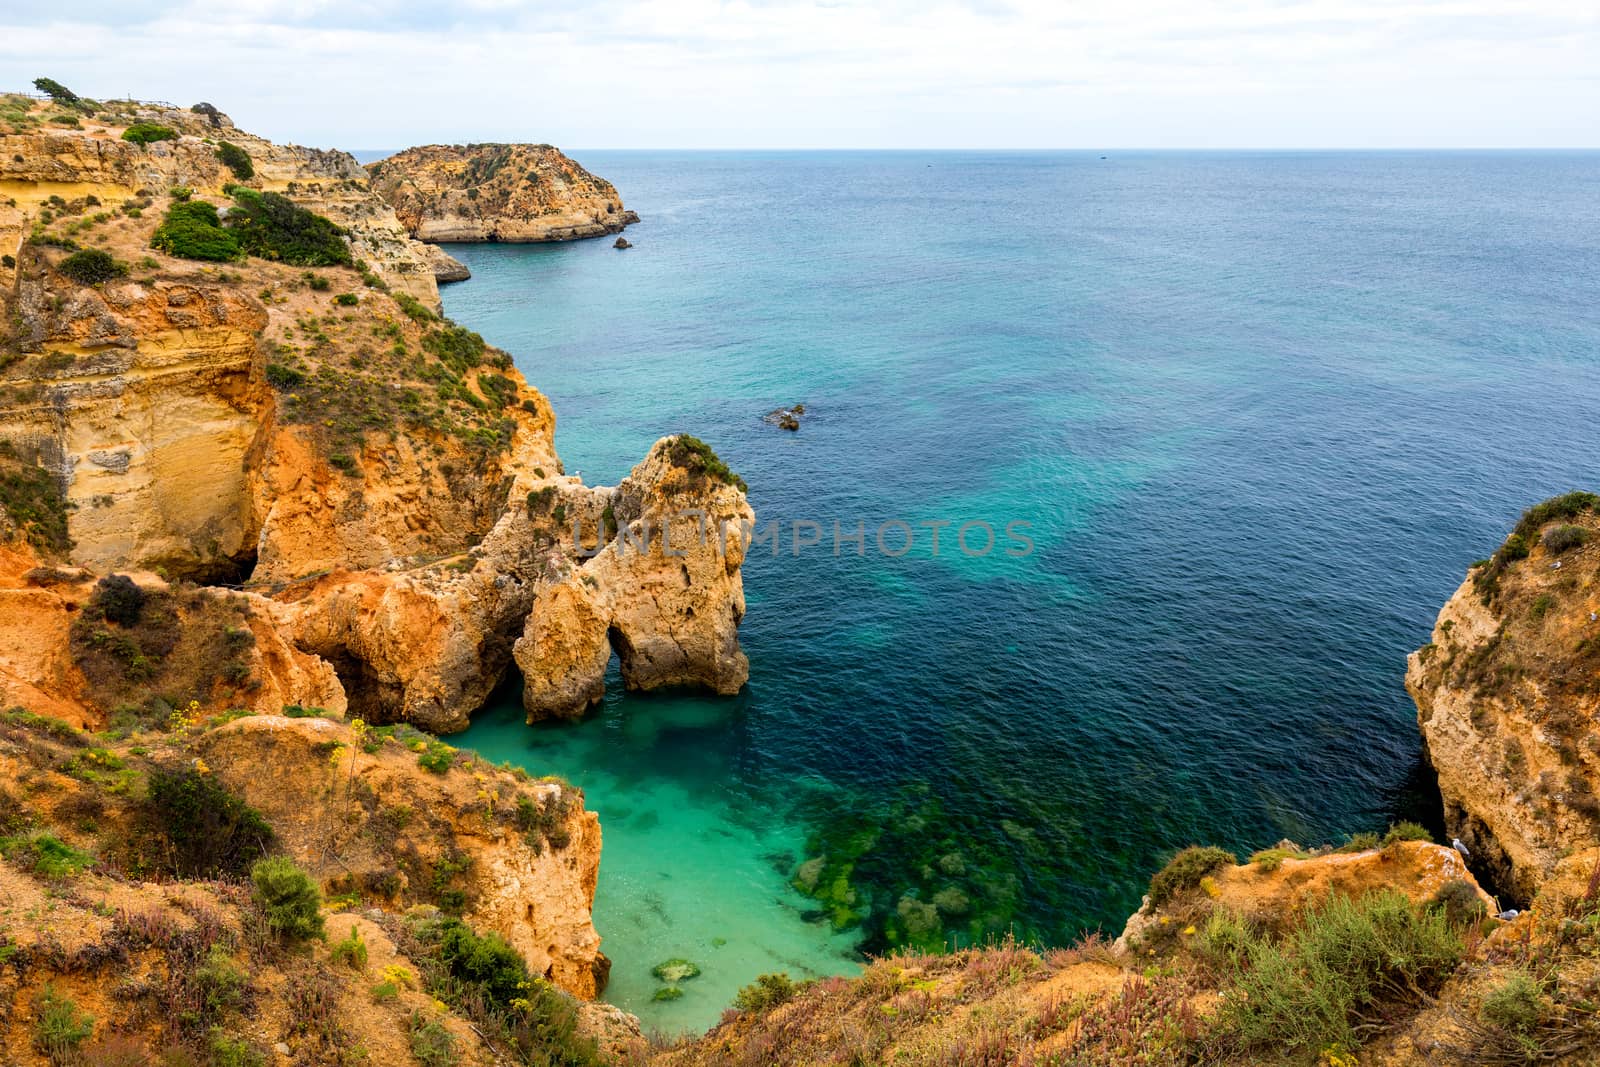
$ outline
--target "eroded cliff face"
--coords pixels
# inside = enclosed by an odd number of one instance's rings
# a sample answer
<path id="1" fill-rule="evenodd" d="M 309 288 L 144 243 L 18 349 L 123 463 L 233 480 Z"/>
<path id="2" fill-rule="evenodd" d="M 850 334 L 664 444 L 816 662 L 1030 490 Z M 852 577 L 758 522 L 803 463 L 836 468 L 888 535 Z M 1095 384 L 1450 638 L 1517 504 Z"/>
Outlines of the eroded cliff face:
<path id="1" fill-rule="evenodd" d="M 430 242 L 502 241 L 531 242 L 568 240 L 614 234 L 639 218 L 624 208 L 616 189 L 550 145 L 512 144 L 415 147 L 368 166 L 374 191 L 386 201 L 412 236 Z"/>
<path id="2" fill-rule="evenodd" d="M 617 488 L 605 494 L 597 527 L 620 531 L 590 559 L 561 558 L 556 580 L 540 585 L 514 654 L 525 681 L 523 698 L 530 722 L 552 716 L 578 716 L 603 695 L 605 669 L 613 652 L 619 656 L 624 683 L 631 689 L 697 685 L 722 694 L 735 694 L 748 678 L 748 660 L 738 646 L 737 630 L 745 609 L 739 570 L 753 513 L 739 487 L 706 470 L 703 457 L 682 438 L 663 438 Z"/>
<path id="3" fill-rule="evenodd" d="M 576 996 L 592 1000 L 603 987 L 609 968 L 590 918 L 600 859 L 601 833 L 597 815 L 584 810 L 581 794 L 564 783 L 531 781 L 462 754 L 435 773 L 418 767 L 418 755 L 399 739 L 370 734 L 358 738 L 347 724 L 324 719 L 263 715 L 239 719 L 199 735 L 193 747 L 217 778 L 266 817 L 289 851 L 335 893 L 355 891 L 396 911 L 458 892 L 462 917 L 475 928 L 498 932 L 524 955 L 532 971 Z M 520 812 L 542 812 L 539 826 L 517 824 Z"/>
<path id="4" fill-rule="evenodd" d="M 1600 519 L 1588 494 L 1576 494 L 1536 507 L 1492 559 L 1476 566 L 1441 611 L 1430 644 L 1409 656 L 1406 685 L 1414 699 L 1427 752 L 1439 779 L 1448 830 L 1470 847 L 1474 862 L 1509 900 L 1529 901 L 1565 855 L 1593 844 L 1600 831 L 1600 732 L 1595 725 L 1600 699 Z"/>

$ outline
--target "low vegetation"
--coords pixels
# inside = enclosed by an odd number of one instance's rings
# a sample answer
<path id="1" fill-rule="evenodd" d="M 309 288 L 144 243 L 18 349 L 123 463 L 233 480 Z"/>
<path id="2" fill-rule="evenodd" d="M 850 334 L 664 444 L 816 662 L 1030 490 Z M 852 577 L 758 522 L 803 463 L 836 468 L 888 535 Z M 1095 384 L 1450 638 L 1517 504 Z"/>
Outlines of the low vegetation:
<path id="1" fill-rule="evenodd" d="M 47 556 L 64 557 L 73 545 L 68 532 L 68 507 L 60 480 L 48 470 L 23 456 L 12 442 L 0 440 L 0 508 L 4 511 L 7 522 L 6 536 L 19 537 Z"/>
<path id="2" fill-rule="evenodd" d="M 691 479 L 697 481 L 707 479 L 737 487 L 742 492 L 748 492 L 748 485 L 722 461 L 708 444 L 698 438 L 688 434 L 678 434 L 673 438 L 669 447 L 668 458 L 673 464 L 690 472 Z"/>

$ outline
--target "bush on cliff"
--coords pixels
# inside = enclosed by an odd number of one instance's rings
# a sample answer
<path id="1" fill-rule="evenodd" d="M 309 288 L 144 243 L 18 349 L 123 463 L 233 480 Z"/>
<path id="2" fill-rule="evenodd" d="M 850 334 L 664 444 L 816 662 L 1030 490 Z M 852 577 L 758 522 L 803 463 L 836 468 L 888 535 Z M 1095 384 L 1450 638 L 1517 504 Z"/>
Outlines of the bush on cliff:
<path id="1" fill-rule="evenodd" d="M 155 142 L 175 139 L 179 136 L 178 131 L 170 127 L 153 123 L 134 123 L 124 130 L 121 139 L 142 145 L 147 145 Z"/>
<path id="2" fill-rule="evenodd" d="M 241 180 L 250 180 L 254 175 L 254 167 L 249 155 L 243 148 L 226 141 L 219 142 L 216 155 L 219 160 L 233 172 L 235 176 Z"/>
<path id="3" fill-rule="evenodd" d="M 1298 928 L 1280 940 L 1219 914 L 1208 927 L 1202 942 L 1227 942 L 1209 955 L 1222 980 L 1223 996 L 1214 1040 L 1239 1055 L 1223 1056 L 1221 1062 L 1249 1059 L 1256 1054 L 1310 1062 L 1330 1047 L 1353 1051 L 1368 1037 L 1418 1007 L 1444 983 L 1462 958 L 1464 947 L 1456 931 L 1440 911 L 1418 908 L 1401 892 L 1387 891 L 1356 899 L 1338 896 L 1307 912 Z"/>
<path id="4" fill-rule="evenodd" d="M 1201 880 L 1223 866 L 1237 863 L 1235 855 L 1220 848 L 1195 846 L 1183 849 L 1160 871 L 1152 879 L 1148 890 L 1151 906 L 1161 906 L 1181 891 L 1198 887 Z"/>
<path id="5" fill-rule="evenodd" d="M 239 258 L 241 250 L 239 239 L 222 228 L 216 206 L 204 201 L 184 200 L 174 203 L 152 237 L 150 246 L 178 257 L 213 262 L 226 262 Z"/>
<path id="6" fill-rule="evenodd" d="M 458 918 L 424 919 L 410 927 L 422 951 L 412 956 L 422 962 L 428 990 L 472 1019 L 481 1031 L 511 1047 L 517 1062 L 538 1067 L 600 1067 L 601 1061 L 595 1041 L 580 1032 L 578 1011 L 572 1000 L 541 979 L 530 975 L 523 956 L 496 934 L 478 934 Z"/>
<path id="7" fill-rule="evenodd" d="M 90 248 L 75 252 L 65 258 L 57 267 L 59 272 L 70 279 L 84 285 L 95 285 L 127 274 L 127 267 L 103 250 Z"/>
<path id="8" fill-rule="evenodd" d="M 215 781 L 213 777 L 193 769 L 177 770 L 157 770 L 150 775 L 146 810 L 155 831 L 168 842 L 171 869 L 180 876 L 213 878 L 245 875 L 273 844 L 275 833 L 259 812 Z"/>
<path id="9" fill-rule="evenodd" d="M 742 492 L 749 491 L 745 481 L 728 467 L 705 442 L 689 434 L 678 434 L 673 439 L 667 456 L 673 464 L 689 471 L 693 479 L 709 478 L 722 483 L 736 486 Z"/>
<path id="10" fill-rule="evenodd" d="M 344 231 L 329 220 L 297 205 L 283 195 L 236 188 L 233 193 L 235 203 L 227 218 L 227 229 L 238 238 L 241 247 L 249 254 L 289 264 L 312 267 L 317 266 L 352 265 L 352 256 L 343 238 Z"/>
<path id="11" fill-rule="evenodd" d="M 9 521 L 11 531 L 42 552 L 54 555 L 65 555 L 73 547 L 68 533 L 66 500 L 57 478 L 45 468 L 23 460 L 11 442 L 0 440 L 0 505 Z"/>
<path id="12" fill-rule="evenodd" d="M 254 885 L 253 899 L 262 910 L 270 929 L 282 939 L 292 943 L 324 936 L 324 922 L 321 912 L 321 894 L 313 880 L 287 856 L 275 856 L 258 861 L 251 869 L 251 879 Z"/>

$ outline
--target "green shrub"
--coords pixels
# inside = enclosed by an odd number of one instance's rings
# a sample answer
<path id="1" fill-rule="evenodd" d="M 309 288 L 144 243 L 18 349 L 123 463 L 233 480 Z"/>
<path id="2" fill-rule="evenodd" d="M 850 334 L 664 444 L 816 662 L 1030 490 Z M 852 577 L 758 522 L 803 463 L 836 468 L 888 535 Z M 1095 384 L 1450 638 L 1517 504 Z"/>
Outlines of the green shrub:
<path id="1" fill-rule="evenodd" d="M 738 487 L 743 493 L 748 491 L 748 485 L 720 459 L 708 444 L 692 435 L 678 434 L 672 440 L 668 454 L 670 462 L 689 471 L 693 478 L 707 478 Z"/>
<path id="2" fill-rule="evenodd" d="M 1446 921 L 1453 926 L 1460 927 L 1481 920 L 1487 913 L 1487 909 L 1475 885 L 1463 879 L 1450 879 L 1427 902 L 1428 908 L 1443 915 Z"/>
<path id="3" fill-rule="evenodd" d="M 307 380 L 305 374 L 295 369 L 279 363 L 268 363 L 265 369 L 265 377 L 269 385 L 277 389 L 289 390 L 302 384 Z"/>
<path id="4" fill-rule="evenodd" d="M 152 235 L 151 246 L 178 257 L 213 262 L 225 262 L 240 258 L 240 243 L 235 236 L 222 228 L 216 207 L 205 201 L 180 200 L 170 207 L 163 221 Z"/>
<path id="5" fill-rule="evenodd" d="M 1376 833 L 1368 832 L 1359 832 L 1348 836 L 1346 841 L 1335 850 L 1336 853 L 1346 854 L 1372 850 L 1380 847 L 1381 840 Z"/>
<path id="6" fill-rule="evenodd" d="M 798 988 L 785 972 L 761 974 L 753 983 L 740 989 L 734 998 L 734 1007 L 742 1011 L 759 1013 L 769 1010 L 786 1002 L 794 996 Z"/>
<path id="7" fill-rule="evenodd" d="M 414 1010 L 409 1017 L 409 1033 L 411 1053 L 423 1067 L 452 1067 L 458 1061 L 454 1038 L 450 1031 L 439 1022 L 426 1020 Z"/>
<path id="8" fill-rule="evenodd" d="M 147 595 L 129 576 L 118 574 L 110 574 L 97 581 L 89 603 L 101 613 L 103 618 L 125 627 L 134 626 L 140 621 Z"/>
<path id="9" fill-rule="evenodd" d="M 1237 862 L 1234 854 L 1219 848 L 1207 846 L 1192 846 L 1179 851 L 1166 866 L 1152 878 L 1149 888 L 1150 904 L 1159 908 L 1179 892 L 1198 887 L 1202 879 L 1225 865 L 1232 865 Z"/>
<path id="10" fill-rule="evenodd" d="M 147 145 L 155 142 L 175 139 L 179 136 L 178 131 L 170 127 L 158 124 L 141 122 L 130 125 L 122 134 L 122 139 L 141 145 Z"/>
<path id="11" fill-rule="evenodd" d="M 93 1016 L 81 1011 L 70 997 L 57 993 L 53 985 L 46 984 L 35 1003 L 36 1019 L 34 1033 L 34 1047 L 57 1065 L 77 1061 L 79 1046 L 93 1034 L 95 1020 Z"/>
<path id="12" fill-rule="evenodd" d="M 60 482 L 50 471 L 34 463 L 22 461 L 9 441 L 0 441 L 0 503 L 15 530 L 30 544 L 48 554 L 64 555 L 73 547 L 68 532 L 66 499 Z"/>
<path id="13" fill-rule="evenodd" d="M 222 141 L 218 143 L 217 158 L 226 166 L 241 180 L 249 180 L 255 175 L 253 164 L 247 152 L 238 146 L 226 141 Z"/>
<path id="14" fill-rule="evenodd" d="M 72 280 L 84 285 L 95 285 L 126 274 L 128 269 L 103 250 L 90 248 L 75 252 L 65 258 L 57 267 L 59 272 Z"/>
<path id="15" fill-rule="evenodd" d="M 360 935 L 359 930 L 353 923 L 349 935 L 344 939 L 334 944 L 330 950 L 330 959 L 335 963 L 341 963 L 357 971 L 365 971 L 368 960 L 368 949 Z"/>
<path id="16" fill-rule="evenodd" d="M 1565 524 L 1548 529 L 1543 535 L 1541 541 L 1544 548 L 1551 554 L 1560 554 L 1582 546 L 1590 539 L 1588 530 L 1580 526 Z"/>
<path id="17" fill-rule="evenodd" d="M 251 870 L 255 901 L 261 908 L 271 930 L 281 938 L 291 943 L 324 936 L 324 920 L 320 910 L 321 894 L 313 880 L 288 857 L 276 856 L 258 861 Z"/>
<path id="18" fill-rule="evenodd" d="M 202 965 L 194 971 L 194 980 L 206 1018 L 219 1018 L 229 1011 L 239 1008 L 243 1003 L 249 977 L 221 944 L 212 945 Z"/>
<path id="19" fill-rule="evenodd" d="M 185 877 L 220 877 L 243 876 L 270 848 L 276 839 L 272 828 L 253 807 L 218 783 L 213 776 L 191 769 L 169 770 L 156 769 L 150 774 L 146 810 L 155 831 L 166 839 L 174 872 Z"/>
<path id="20" fill-rule="evenodd" d="M 493 1001 L 504 1006 L 522 997 L 530 979 L 526 964 L 520 953 L 495 933 L 479 935 L 458 918 L 444 919 L 439 930 L 438 954 L 453 976 L 462 982 L 479 987 Z"/>
<path id="21" fill-rule="evenodd" d="M 1424 827 L 1417 823 L 1408 821 L 1403 821 L 1390 826 L 1381 841 L 1381 845 L 1386 847 L 1392 844 L 1404 841 L 1413 841 L 1432 842 L 1433 838 L 1431 833 Z"/>
<path id="22" fill-rule="evenodd" d="M 210 1036 L 211 1067 L 266 1067 L 267 1060 L 264 1054 L 254 1048 L 242 1038 L 230 1037 L 219 1029 L 214 1029 Z"/>
<path id="23" fill-rule="evenodd" d="M 456 749 L 437 740 L 429 740 L 419 754 L 418 765 L 435 774 L 444 774 L 453 766 L 456 754 Z"/>
<path id="24" fill-rule="evenodd" d="M 1463 946 L 1449 922 L 1438 910 L 1416 908 L 1404 894 L 1390 890 L 1356 900 L 1338 895 L 1305 913 L 1300 926 L 1280 941 L 1248 931 L 1230 935 L 1243 941 L 1211 958 L 1224 979 L 1219 1035 L 1250 1053 L 1310 1059 L 1329 1047 L 1358 1048 L 1363 1034 L 1415 1008 L 1444 982 L 1462 958 Z"/>
<path id="25" fill-rule="evenodd" d="M 564 848 L 571 842 L 567 821 L 576 802 L 576 796 L 563 789 L 548 794 L 536 803 L 532 798 L 524 796 L 518 798 L 514 823 L 525 835 L 531 844 L 538 846 L 541 839 L 557 850 Z"/>
<path id="26" fill-rule="evenodd" d="M 344 231 L 329 220 L 297 205 L 285 196 L 245 189 L 234 189 L 234 205 L 227 218 L 227 229 L 238 238 L 241 248 L 249 254 L 289 264 L 314 267 L 352 264 L 352 256 L 343 238 Z"/>
<path id="27" fill-rule="evenodd" d="M 306 285 L 314 292 L 327 292 L 333 287 L 330 279 L 318 275 L 308 270 L 303 276 Z"/>
<path id="28" fill-rule="evenodd" d="M 419 323 L 428 323 L 438 321 L 438 316 L 426 307 L 420 301 L 406 293 L 393 293 L 392 298 L 406 316 Z"/>
<path id="29" fill-rule="evenodd" d="M 1519 1033 L 1527 1033 L 1538 1025 L 1545 1009 L 1545 998 L 1540 983 L 1527 972 L 1515 972 L 1484 996 L 1480 1009 L 1480 1016 L 1488 1024 Z"/>
<path id="30" fill-rule="evenodd" d="M 429 332 L 423 339 L 423 348 L 457 373 L 461 373 L 481 363 L 487 346 L 482 337 L 475 332 L 453 324 L 449 324 Z"/>
<path id="31" fill-rule="evenodd" d="M 10 858 L 39 876 L 57 882 L 72 877 L 95 863 L 94 857 L 67 844 L 50 833 L 41 832 L 31 835 L 0 838 L 0 855 Z"/>
<path id="32" fill-rule="evenodd" d="M 333 298 L 336 305 L 343 306 L 355 306 L 359 304 L 359 297 L 353 293 L 340 293 Z"/>

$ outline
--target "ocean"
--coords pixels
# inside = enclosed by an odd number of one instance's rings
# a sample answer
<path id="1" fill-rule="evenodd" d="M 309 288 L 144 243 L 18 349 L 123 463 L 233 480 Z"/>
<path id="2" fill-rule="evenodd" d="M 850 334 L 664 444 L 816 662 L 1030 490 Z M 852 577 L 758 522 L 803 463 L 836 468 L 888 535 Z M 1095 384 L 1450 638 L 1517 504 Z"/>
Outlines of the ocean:
<path id="1" fill-rule="evenodd" d="M 580 784 L 605 831 L 595 922 L 614 965 L 608 998 L 663 1031 L 703 1030 L 757 973 L 852 973 L 864 952 L 1005 938 L 1062 945 L 1093 929 L 1115 934 L 1168 854 L 1196 842 L 1247 853 L 1287 837 L 1311 846 L 1406 818 L 1438 821 L 1403 669 L 1470 562 L 1491 553 L 1526 505 L 1571 488 L 1600 489 L 1600 153 L 691 153 L 575 152 L 644 217 L 621 252 L 606 239 L 571 244 L 451 246 L 475 277 L 443 290 L 447 313 L 505 350 L 554 405 L 566 469 L 612 485 L 665 433 L 699 435 L 747 480 L 759 523 L 780 522 L 781 551 L 753 550 L 744 567 L 750 684 L 738 697 L 622 694 L 614 669 L 606 702 L 582 723 L 524 726 L 514 691 L 499 696 L 454 743 Z M 989 524 L 999 539 L 987 556 L 954 544 L 963 524 Z M 650 968 L 672 957 L 692 960 L 701 974 L 669 987 Z M 807 407 L 798 433 L 775 428 L 761 415 L 797 401 Z"/>

